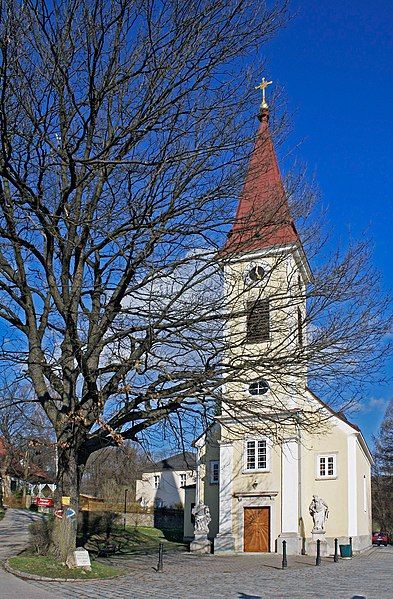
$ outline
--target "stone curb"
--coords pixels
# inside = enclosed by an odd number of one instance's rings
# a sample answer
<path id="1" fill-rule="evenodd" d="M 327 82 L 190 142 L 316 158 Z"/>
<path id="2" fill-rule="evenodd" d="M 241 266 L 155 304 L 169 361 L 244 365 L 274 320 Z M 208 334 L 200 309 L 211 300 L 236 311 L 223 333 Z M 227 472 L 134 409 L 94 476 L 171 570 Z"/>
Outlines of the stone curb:
<path id="1" fill-rule="evenodd" d="M 48 582 L 75 582 L 90 583 L 107 581 L 117 579 L 127 578 L 129 575 L 122 574 L 117 576 L 113 576 L 105 578 L 76 579 L 74 578 L 53 578 L 40 576 L 25 572 L 17 570 L 11 567 L 7 558 L 2 564 L 3 568 L 8 572 L 21 579 L 26 580 L 32 580 Z"/>

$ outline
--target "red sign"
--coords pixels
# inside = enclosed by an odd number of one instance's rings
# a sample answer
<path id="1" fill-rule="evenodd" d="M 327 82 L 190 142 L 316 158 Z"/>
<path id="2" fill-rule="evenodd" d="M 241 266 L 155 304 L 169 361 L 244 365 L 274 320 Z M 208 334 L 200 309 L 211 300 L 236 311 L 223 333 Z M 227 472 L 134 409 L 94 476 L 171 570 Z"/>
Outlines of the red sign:
<path id="1" fill-rule="evenodd" d="M 53 507 L 54 505 L 54 500 L 51 498 L 42 498 L 38 497 L 36 500 L 36 505 L 40 507 Z"/>
<path id="2" fill-rule="evenodd" d="M 60 518 L 58 519 L 62 519 L 63 517 L 63 513 L 64 513 L 62 509 L 56 509 L 54 513 L 55 517 Z"/>

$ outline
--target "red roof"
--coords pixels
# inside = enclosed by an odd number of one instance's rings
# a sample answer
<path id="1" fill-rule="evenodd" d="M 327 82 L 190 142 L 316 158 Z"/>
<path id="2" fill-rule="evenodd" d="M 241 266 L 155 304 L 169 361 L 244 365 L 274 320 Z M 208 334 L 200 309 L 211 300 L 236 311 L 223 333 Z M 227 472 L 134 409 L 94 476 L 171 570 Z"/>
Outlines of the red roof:
<path id="1" fill-rule="evenodd" d="M 255 251 L 278 245 L 283 245 L 298 242 L 299 238 L 291 216 L 269 128 L 269 114 L 267 109 L 262 109 L 259 118 L 261 122 L 257 136 L 243 190 L 241 195 L 232 229 L 228 237 L 224 250 L 236 253 Z"/>
<path id="2" fill-rule="evenodd" d="M 23 452 L 17 448 L 13 447 L 11 448 L 12 454 L 12 460 L 7 474 L 16 476 L 20 478 L 24 476 L 24 469 L 21 462 L 23 459 Z M 41 468 L 33 462 L 31 460 L 28 466 L 27 480 L 30 482 L 52 482 L 50 476 Z M 8 451 L 4 438 L 0 437 L 0 464 L 7 455 Z"/>

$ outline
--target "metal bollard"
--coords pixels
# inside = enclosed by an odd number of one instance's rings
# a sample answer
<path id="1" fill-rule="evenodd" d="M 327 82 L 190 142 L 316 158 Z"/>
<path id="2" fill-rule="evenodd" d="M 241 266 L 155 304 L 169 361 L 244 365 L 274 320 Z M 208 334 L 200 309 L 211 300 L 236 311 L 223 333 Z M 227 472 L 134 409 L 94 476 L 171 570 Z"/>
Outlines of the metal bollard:
<path id="1" fill-rule="evenodd" d="M 352 537 L 349 537 L 350 551 L 350 557 L 353 557 L 352 544 Z"/>
<path id="2" fill-rule="evenodd" d="M 316 557 L 316 563 L 315 565 L 317 566 L 321 565 L 320 547 L 320 540 L 318 539 L 316 543 L 317 554 Z"/>
<path id="3" fill-rule="evenodd" d="M 163 543 L 159 543 L 158 560 L 157 572 L 162 572 L 163 570 L 163 557 L 164 547 Z"/>
<path id="4" fill-rule="evenodd" d="M 334 540 L 335 545 L 334 554 L 334 561 L 336 564 L 339 560 L 338 553 L 338 540 L 336 537 Z"/>
<path id="5" fill-rule="evenodd" d="M 288 568 L 287 567 L 287 551 L 286 547 L 287 543 L 284 539 L 282 542 L 282 569 Z"/>

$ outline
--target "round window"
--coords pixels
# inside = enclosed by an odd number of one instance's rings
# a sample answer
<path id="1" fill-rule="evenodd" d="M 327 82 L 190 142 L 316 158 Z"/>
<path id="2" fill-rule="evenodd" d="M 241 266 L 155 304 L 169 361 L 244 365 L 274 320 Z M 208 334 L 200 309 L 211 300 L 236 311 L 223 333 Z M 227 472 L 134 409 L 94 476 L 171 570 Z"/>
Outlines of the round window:
<path id="1" fill-rule="evenodd" d="M 254 282 L 261 280 L 262 280 L 265 275 L 265 270 L 262 266 L 258 265 L 252 267 L 249 272 L 248 275 L 249 279 Z"/>
<path id="2" fill-rule="evenodd" d="M 255 381 L 249 385 L 249 393 L 252 395 L 261 395 L 266 394 L 269 389 L 269 386 L 266 380 L 262 379 Z"/>

